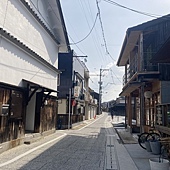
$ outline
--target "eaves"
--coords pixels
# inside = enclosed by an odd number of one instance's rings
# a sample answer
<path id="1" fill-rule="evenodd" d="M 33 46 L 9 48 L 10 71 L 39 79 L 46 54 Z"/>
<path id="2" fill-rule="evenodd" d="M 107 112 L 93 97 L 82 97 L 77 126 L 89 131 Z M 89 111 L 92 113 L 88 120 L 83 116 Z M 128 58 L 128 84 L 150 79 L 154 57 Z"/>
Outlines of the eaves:
<path id="1" fill-rule="evenodd" d="M 60 45 L 60 43 L 55 37 L 51 31 L 49 29 L 39 17 L 30 6 L 25 0 L 20 0 L 20 1 L 26 8 L 33 16 L 38 22 L 46 31 L 57 44 L 58 45 Z"/>
<path id="2" fill-rule="evenodd" d="M 122 92 L 118 95 L 121 96 L 126 96 L 128 95 L 135 90 L 139 88 L 142 84 L 143 83 L 150 81 L 152 81 L 154 79 L 159 79 L 159 77 L 160 73 L 158 71 L 154 71 L 152 72 L 145 72 L 135 73 L 131 78 L 122 89 Z"/>
<path id="3" fill-rule="evenodd" d="M 169 14 L 167 15 L 166 15 L 162 17 L 149 21 L 146 22 L 133 27 L 131 27 L 127 29 L 123 44 L 121 50 L 117 63 L 117 66 L 125 66 L 128 60 L 128 57 L 130 53 L 130 51 L 132 51 L 135 46 L 139 46 L 136 44 L 140 34 L 145 31 L 150 27 L 156 25 L 160 23 L 165 22 L 169 20 L 170 14 Z"/>
<path id="4" fill-rule="evenodd" d="M 5 30 L 2 28 L 0 28 L 0 35 L 6 39 L 10 42 L 12 43 L 19 48 L 29 55 L 35 59 L 39 62 L 43 64 L 45 66 L 49 68 L 53 71 L 59 74 L 60 72 L 61 74 L 60 70 L 59 70 L 55 67 L 49 63 L 40 56 L 27 46 L 19 40 L 13 36 Z"/>
<path id="5" fill-rule="evenodd" d="M 130 53 L 134 48 L 135 47 L 137 42 L 139 39 L 139 37 L 142 32 L 143 31 L 136 30 L 135 31 L 127 32 L 124 40 L 120 54 L 117 62 L 117 66 L 125 66 L 128 60 L 128 58 L 130 54 Z"/>
<path id="6" fill-rule="evenodd" d="M 75 74 L 79 79 L 84 80 L 84 78 L 77 72 L 75 72 Z"/>
<path id="7" fill-rule="evenodd" d="M 58 6 L 59 11 L 61 19 L 64 32 L 64 37 L 65 35 L 66 42 L 68 45 L 68 51 L 71 51 L 70 44 L 67 33 L 65 24 L 63 14 L 61 7 L 60 1 L 56 1 Z"/>

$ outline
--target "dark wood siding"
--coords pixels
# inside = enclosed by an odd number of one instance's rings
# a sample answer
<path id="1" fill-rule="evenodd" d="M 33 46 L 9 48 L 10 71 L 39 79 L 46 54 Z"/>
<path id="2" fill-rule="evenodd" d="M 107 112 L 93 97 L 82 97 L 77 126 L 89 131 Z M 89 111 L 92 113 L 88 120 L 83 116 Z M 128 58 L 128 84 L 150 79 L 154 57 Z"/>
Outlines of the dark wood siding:
<path id="1" fill-rule="evenodd" d="M 169 81 L 170 79 L 170 64 L 168 63 L 159 63 L 160 80 L 163 81 Z"/>

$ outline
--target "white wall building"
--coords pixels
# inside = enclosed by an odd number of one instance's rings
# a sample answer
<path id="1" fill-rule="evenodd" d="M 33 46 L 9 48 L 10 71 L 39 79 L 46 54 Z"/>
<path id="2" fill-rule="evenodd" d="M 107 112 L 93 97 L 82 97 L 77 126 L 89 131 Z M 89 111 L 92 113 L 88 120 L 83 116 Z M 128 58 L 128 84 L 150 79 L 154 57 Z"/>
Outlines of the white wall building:
<path id="1" fill-rule="evenodd" d="M 0 68 L 1 72 L 0 77 L 0 109 L 3 114 L 3 112 L 7 115 L 0 115 L 4 121 L 10 121 L 16 128 L 17 134 L 12 134 L 10 138 L 6 139 L 8 141 L 18 138 L 24 134 L 25 130 L 35 132 L 44 132 L 55 128 L 55 118 L 57 107 L 56 101 L 57 93 L 58 76 L 60 72 L 58 69 L 58 52 L 68 52 L 70 49 L 68 45 L 69 44 L 63 17 L 59 0 L 44 0 L 40 1 L 36 0 L 3 0 L 0 4 Z M 4 106 L 6 105 L 8 106 L 5 113 Z M 1 142 L 5 142 L 5 135 L 3 138 Z M 2 124 L 0 130 L 3 130 Z M 41 123 L 46 121 L 46 124 Z"/>

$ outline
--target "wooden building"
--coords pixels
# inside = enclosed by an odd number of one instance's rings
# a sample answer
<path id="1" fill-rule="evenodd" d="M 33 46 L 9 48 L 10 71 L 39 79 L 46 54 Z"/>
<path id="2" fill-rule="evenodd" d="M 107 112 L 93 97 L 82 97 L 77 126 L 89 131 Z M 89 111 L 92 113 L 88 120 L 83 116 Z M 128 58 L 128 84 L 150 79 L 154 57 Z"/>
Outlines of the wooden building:
<path id="1" fill-rule="evenodd" d="M 126 118 L 128 127 L 132 128 L 132 115 L 136 120 L 136 126 L 139 127 L 141 132 L 150 130 L 150 127 L 154 127 L 158 122 L 162 124 L 162 119 L 161 121 L 159 115 L 157 112 L 157 107 L 161 104 L 170 103 L 170 82 L 169 76 L 170 72 L 168 72 L 170 64 L 166 62 L 161 63 L 157 62 L 153 62 L 158 54 L 160 50 L 170 37 L 170 19 L 169 21 L 170 14 L 157 19 L 152 20 L 134 27 L 128 28 L 126 34 L 117 64 L 119 66 L 124 66 L 125 72 L 123 79 L 123 87 L 120 96 L 125 96 L 126 100 Z M 160 52 L 159 57 L 162 59 L 161 54 Z M 168 56 L 165 51 L 166 57 Z"/>

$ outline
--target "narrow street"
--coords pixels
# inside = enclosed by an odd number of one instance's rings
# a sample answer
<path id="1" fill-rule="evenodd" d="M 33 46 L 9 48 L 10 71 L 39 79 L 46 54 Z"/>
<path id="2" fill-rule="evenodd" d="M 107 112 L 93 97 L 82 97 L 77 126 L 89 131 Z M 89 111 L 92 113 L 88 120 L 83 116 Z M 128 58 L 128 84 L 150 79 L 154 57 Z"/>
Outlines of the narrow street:
<path id="1" fill-rule="evenodd" d="M 5 152 L 0 155 L 0 169 L 5 170 L 42 170 L 91 170 L 117 170 L 126 168 L 120 168 L 120 164 L 118 163 L 118 159 L 117 152 L 125 152 L 124 153 L 124 157 L 126 152 L 119 148 L 119 151 L 117 151 L 115 146 L 119 144 L 118 142 L 117 135 L 114 130 L 111 121 L 110 115 L 105 113 L 99 117 L 85 126 L 78 127 L 73 130 L 57 131 L 55 134 L 48 136 L 42 140 L 36 142 L 29 145 L 23 145 L 10 150 Z M 119 153 L 119 157 L 121 156 Z"/>
<path id="2" fill-rule="evenodd" d="M 30 145 L 20 146 L 4 153 L 0 155 L 0 163 L 1 161 L 0 168 L 3 169 L 24 169 L 22 170 L 29 169 L 45 169 L 43 170 L 52 169 L 50 170 L 56 169 L 67 170 L 67 169 L 71 170 L 72 169 L 76 170 L 81 169 L 103 169 L 105 165 L 105 150 L 106 140 L 105 136 L 106 132 L 105 127 L 105 122 L 107 119 L 107 114 L 106 114 L 90 125 L 77 130 L 70 130 L 60 131 L 56 133 L 56 137 L 54 139 L 50 139 L 50 137 L 54 137 L 54 135 L 50 136 L 46 138 L 42 145 L 42 141 L 39 141 Z M 5 165 L 6 160 L 11 161 L 9 164 Z M 57 140 L 56 141 L 57 137 L 62 137 Z M 45 145 L 46 141 L 48 143 Z M 17 156 L 19 158 L 17 161 Z M 2 166 L 4 162 L 4 166 Z M 41 147 L 39 146 L 44 145 Z"/>

